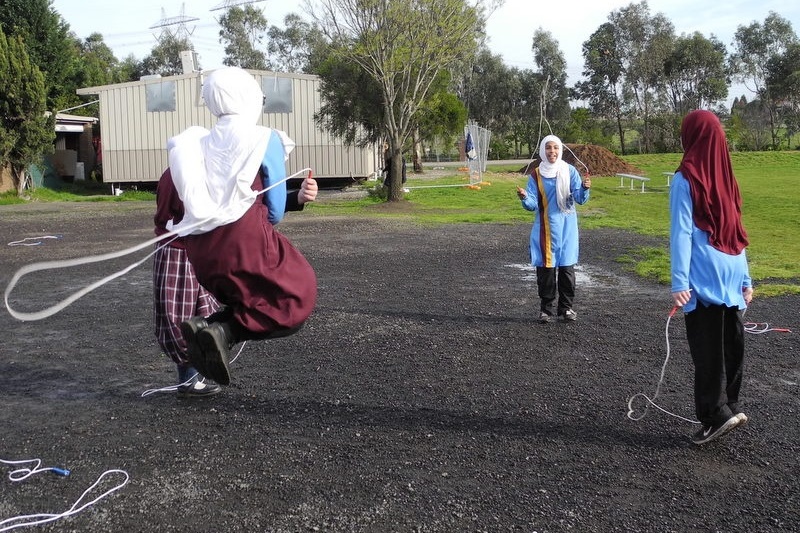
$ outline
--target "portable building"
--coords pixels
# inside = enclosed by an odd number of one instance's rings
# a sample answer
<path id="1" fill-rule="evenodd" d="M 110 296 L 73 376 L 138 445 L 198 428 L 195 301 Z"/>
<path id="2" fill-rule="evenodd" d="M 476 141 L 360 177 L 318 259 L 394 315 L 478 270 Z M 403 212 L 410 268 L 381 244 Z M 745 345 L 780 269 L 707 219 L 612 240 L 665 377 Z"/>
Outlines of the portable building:
<path id="1" fill-rule="evenodd" d="M 206 72 L 193 72 L 186 74 L 167 77 L 151 76 L 132 82 L 78 89 L 78 95 L 98 95 L 100 116 L 102 176 L 105 183 L 117 184 L 156 181 L 168 165 L 166 146 L 167 139 L 192 126 L 212 127 L 216 119 L 204 104 L 202 97 L 202 85 Z M 309 166 L 323 188 L 327 183 L 342 183 L 375 178 L 380 165 L 377 147 L 360 148 L 346 145 L 316 125 L 314 115 L 320 108 L 319 77 L 312 75 L 249 70 L 260 84 L 265 97 L 264 109 L 258 124 L 285 131 L 297 145 L 287 162 L 287 173 L 292 174 Z"/>

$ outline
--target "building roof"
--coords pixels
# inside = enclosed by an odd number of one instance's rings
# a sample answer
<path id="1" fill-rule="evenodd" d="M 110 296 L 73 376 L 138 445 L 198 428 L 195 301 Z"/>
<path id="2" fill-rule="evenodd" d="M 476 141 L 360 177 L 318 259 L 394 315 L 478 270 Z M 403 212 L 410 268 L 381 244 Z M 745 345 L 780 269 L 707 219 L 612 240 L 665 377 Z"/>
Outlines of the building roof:
<path id="1" fill-rule="evenodd" d="M 98 122 L 99 118 L 58 113 L 56 115 L 55 131 L 62 133 L 83 133 L 86 124 L 92 124 Z"/>

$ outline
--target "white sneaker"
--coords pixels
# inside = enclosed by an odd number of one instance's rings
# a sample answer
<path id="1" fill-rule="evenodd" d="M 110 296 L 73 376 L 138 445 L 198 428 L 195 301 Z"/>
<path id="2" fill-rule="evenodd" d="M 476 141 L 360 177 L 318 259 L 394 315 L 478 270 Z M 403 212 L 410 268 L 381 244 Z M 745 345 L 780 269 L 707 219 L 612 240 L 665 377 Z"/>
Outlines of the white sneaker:
<path id="1" fill-rule="evenodd" d="M 572 309 L 568 309 L 564 314 L 559 317 L 561 320 L 568 321 L 575 321 L 577 318 L 577 313 L 573 310 Z"/>

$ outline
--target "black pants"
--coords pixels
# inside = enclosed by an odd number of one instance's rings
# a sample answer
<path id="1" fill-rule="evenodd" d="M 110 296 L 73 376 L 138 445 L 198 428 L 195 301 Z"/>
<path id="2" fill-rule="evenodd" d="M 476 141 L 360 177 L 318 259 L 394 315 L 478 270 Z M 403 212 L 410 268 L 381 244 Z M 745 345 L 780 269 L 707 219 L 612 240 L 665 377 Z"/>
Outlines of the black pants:
<path id="1" fill-rule="evenodd" d="M 567 310 L 572 309 L 575 292 L 575 276 L 574 265 L 555 268 L 536 267 L 538 293 L 540 300 L 540 307 L 541 311 L 553 316 L 557 310 L 557 315 L 563 315 Z"/>
<path id="2" fill-rule="evenodd" d="M 705 425 L 715 425 L 721 423 L 740 411 L 738 407 L 744 354 L 744 328 L 738 308 L 721 305 L 704 306 L 698 302 L 697 308 L 685 315 L 686 330 L 689 347 L 695 370 L 695 381 L 694 388 L 696 415 L 699 421 Z"/>

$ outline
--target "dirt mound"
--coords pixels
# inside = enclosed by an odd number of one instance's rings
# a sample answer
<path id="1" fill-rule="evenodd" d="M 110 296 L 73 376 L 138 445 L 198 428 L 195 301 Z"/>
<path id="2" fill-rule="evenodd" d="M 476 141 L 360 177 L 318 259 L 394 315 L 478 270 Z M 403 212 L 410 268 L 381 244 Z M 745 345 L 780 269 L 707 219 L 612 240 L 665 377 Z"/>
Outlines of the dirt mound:
<path id="1" fill-rule="evenodd" d="M 612 176 L 618 173 L 642 174 L 641 170 L 629 164 L 607 149 L 597 145 L 585 144 L 566 144 L 563 160 L 575 166 L 582 175 L 601 176 Z M 521 168 L 519 172 L 523 174 L 531 174 L 541 160 L 537 154 L 534 160 L 525 167 Z"/>

